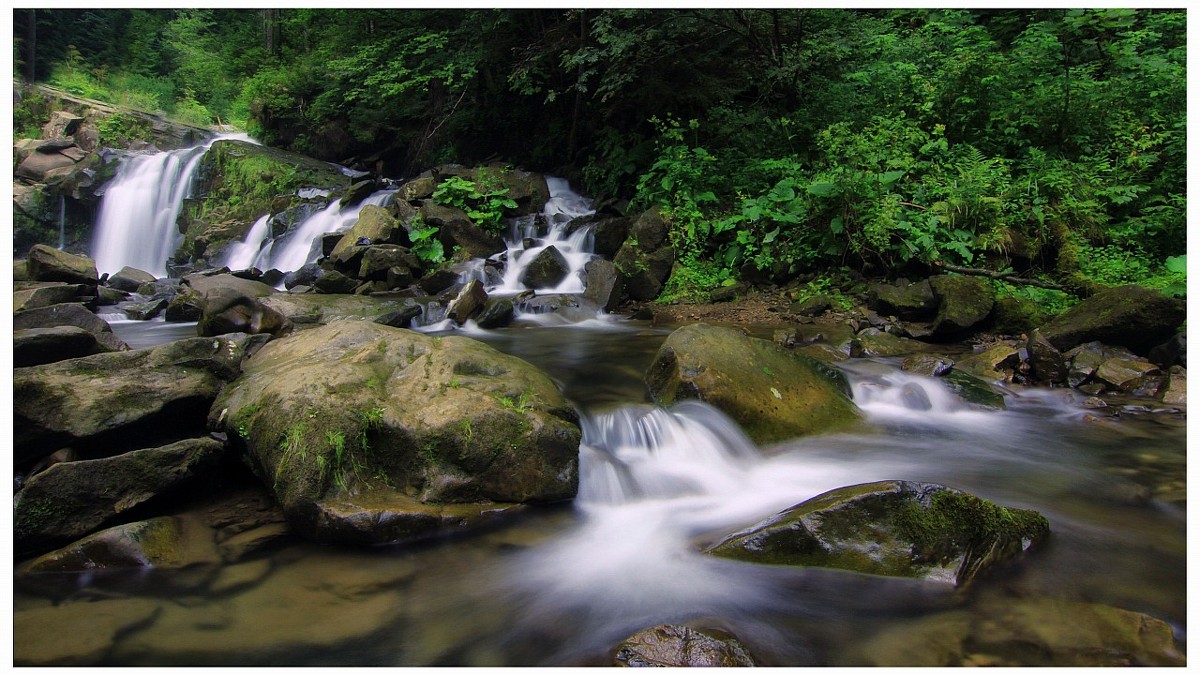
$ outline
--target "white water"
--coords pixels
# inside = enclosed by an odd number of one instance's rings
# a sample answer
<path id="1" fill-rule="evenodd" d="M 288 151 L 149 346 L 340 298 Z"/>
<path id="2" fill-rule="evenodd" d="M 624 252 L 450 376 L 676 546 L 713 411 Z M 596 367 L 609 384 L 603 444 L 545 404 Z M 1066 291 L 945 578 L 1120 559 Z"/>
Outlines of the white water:
<path id="1" fill-rule="evenodd" d="M 244 250 L 252 250 L 256 254 L 243 264 L 244 257 L 238 257 L 238 267 L 230 262 L 224 263 L 232 269 L 240 269 L 252 266 L 265 270 L 273 268 L 283 272 L 292 272 L 320 258 L 322 237 L 327 234 L 346 231 L 356 223 L 362 209 L 368 205 L 382 205 L 388 202 L 396 190 L 388 189 L 376 192 L 357 204 L 344 208 L 340 204 L 340 200 L 334 200 L 323 210 L 311 216 L 293 230 L 262 245 L 269 230 L 265 223 L 261 231 L 255 232 L 258 222 L 241 244 L 245 249 L 239 248 L 238 256 L 244 256 Z"/>
<path id="2" fill-rule="evenodd" d="M 261 248 L 270 231 L 270 214 L 264 214 L 253 224 L 244 241 L 231 245 L 223 258 L 221 264 L 228 267 L 232 270 L 239 270 L 253 267 L 256 260 L 259 256 Z"/>
<path id="3" fill-rule="evenodd" d="M 551 246 L 555 247 L 567 261 L 569 272 L 556 287 L 533 288 L 537 293 L 576 294 L 584 292 L 583 268 L 593 256 L 593 246 L 590 228 L 585 227 L 570 235 L 566 235 L 566 225 L 575 218 L 594 213 L 590 200 L 572 191 L 565 179 L 547 176 L 546 180 L 550 196 L 542 212 L 548 230 L 541 237 L 535 217 L 514 219 L 505 237 L 506 248 L 505 264 L 501 283 L 485 288 L 490 295 L 514 295 L 530 289 L 523 281 L 528 267 L 541 251 Z M 534 238 L 534 245 L 525 250 L 522 241 L 527 238 Z"/>
<path id="4" fill-rule="evenodd" d="M 142 270 L 159 277 L 166 276 L 166 262 L 182 241 L 176 222 L 184 199 L 191 195 L 194 174 L 204 154 L 215 141 L 229 139 L 257 142 L 243 134 L 225 134 L 216 137 L 199 146 L 151 154 L 133 155 L 122 159 L 115 178 L 107 185 L 101 202 L 91 251 L 99 272 L 112 274 L 127 266 Z"/>

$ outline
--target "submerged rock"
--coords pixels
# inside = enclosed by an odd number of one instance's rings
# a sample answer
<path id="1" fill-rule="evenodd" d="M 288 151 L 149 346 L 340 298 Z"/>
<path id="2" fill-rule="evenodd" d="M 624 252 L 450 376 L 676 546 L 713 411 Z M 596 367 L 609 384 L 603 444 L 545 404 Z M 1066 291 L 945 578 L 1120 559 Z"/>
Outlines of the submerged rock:
<path id="1" fill-rule="evenodd" d="M 744 667 L 756 665 L 748 650 L 734 636 L 722 635 L 715 631 L 706 631 L 678 625 L 660 625 L 639 632 L 620 643 L 614 658 L 614 665 L 632 667 Z"/>
<path id="2" fill-rule="evenodd" d="M 14 612 L 13 618 L 13 666 L 95 666 L 111 651 L 119 635 L 127 634 L 152 623 L 164 606 L 158 601 L 146 599 L 112 599 L 99 601 L 77 601 Z M 64 631 L 65 626 L 86 626 L 85 630 Z"/>
<path id="3" fill-rule="evenodd" d="M 1036 511 L 1002 507 L 964 492 L 936 484 L 892 480 L 841 488 L 821 494 L 729 537 L 707 549 L 710 554 L 759 563 L 831 567 L 879 575 L 923 578 L 964 587 L 991 567 L 1017 557 L 1049 535 L 1049 523 Z"/>
<path id="4" fill-rule="evenodd" d="M 849 387 L 843 374 L 835 368 L 765 340 L 749 337 L 735 329 L 694 324 L 676 330 L 666 339 L 646 373 L 646 381 L 654 400 L 664 406 L 686 398 L 696 398 L 716 406 L 739 423 L 751 438 L 761 444 L 840 428 L 857 421 L 859 414 L 849 395 Z"/>
<path id="5" fill-rule="evenodd" d="M 365 321 L 339 321 L 269 343 L 248 362 L 243 376 L 226 388 L 213 407 L 209 422 L 247 450 L 253 471 L 271 488 L 297 532 L 316 540 L 382 543 L 427 536 L 444 528 L 465 526 L 511 504 L 569 499 L 576 493 L 579 431 L 576 413 L 545 374 L 527 363 L 464 337 L 434 338 Z"/>
<path id="6" fill-rule="evenodd" d="M 80 572 L 98 569 L 117 569 L 147 567 L 179 568 L 195 564 L 216 565 L 220 560 L 211 530 L 191 521 L 171 516 L 161 516 L 146 520 L 115 526 L 96 533 L 22 564 L 16 572 L 23 574 L 50 572 Z"/>

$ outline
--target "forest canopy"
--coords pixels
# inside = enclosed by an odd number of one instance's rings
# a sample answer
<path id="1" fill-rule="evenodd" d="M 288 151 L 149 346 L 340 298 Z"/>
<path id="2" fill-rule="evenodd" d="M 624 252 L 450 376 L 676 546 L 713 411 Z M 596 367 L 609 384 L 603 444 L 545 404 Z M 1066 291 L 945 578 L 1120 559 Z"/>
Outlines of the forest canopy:
<path id="1" fill-rule="evenodd" d="M 663 208 L 681 263 L 703 284 L 725 283 L 736 277 L 779 277 L 837 265 L 888 273 L 950 265 L 1038 275 L 1079 287 L 1139 282 L 1181 293 L 1186 244 L 1186 14 L 1183 10 L 723 9 L 300 9 L 14 9 L 16 66 L 26 80 L 48 82 L 72 92 L 203 124 L 237 125 L 266 143 L 331 161 L 368 163 L 397 178 L 443 162 L 501 161 L 568 176 L 601 199 Z"/>

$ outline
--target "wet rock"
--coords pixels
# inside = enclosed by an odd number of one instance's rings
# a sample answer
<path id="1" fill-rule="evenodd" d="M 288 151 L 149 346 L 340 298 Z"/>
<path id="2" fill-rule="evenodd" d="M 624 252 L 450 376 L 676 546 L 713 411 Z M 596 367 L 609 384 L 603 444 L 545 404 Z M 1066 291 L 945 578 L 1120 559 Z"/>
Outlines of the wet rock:
<path id="1" fill-rule="evenodd" d="M 728 537 L 708 549 L 707 553 L 751 562 L 829 567 L 888 576 L 916 577 L 964 588 L 993 567 L 1016 558 L 1049 535 L 1049 522 L 1036 511 L 1006 508 L 952 488 L 934 484 L 905 481 L 884 481 L 831 490 Z"/>
<path id="2" fill-rule="evenodd" d="M 461 326 L 481 311 L 488 297 L 481 283 L 477 280 L 473 280 L 466 284 L 463 288 L 447 306 L 446 316 Z"/>
<path id="3" fill-rule="evenodd" d="M 224 444 L 209 437 L 178 442 L 164 447 L 132 451 L 118 456 L 91 460 L 60 462 L 31 477 L 14 499 L 14 547 L 19 555 L 49 550 L 95 531 L 119 518 L 130 510 L 170 495 L 188 482 L 215 469 L 224 452 Z"/>
<path id="4" fill-rule="evenodd" d="M 358 204 L 379 189 L 374 180 L 367 179 L 354 183 L 349 187 L 341 198 L 339 202 L 342 207 L 351 206 Z"/>
<path id="5" fill-rule="evenodd" d="M 790 349 L 795 348 L 797 341 L 797 331 L 794 329 L 778 329 L 773 332 L 772 341 L 776 344 L 785 348 Z"/>
<path id="6" fill-rule="evenodd" d="M 249 297 L 260 298 L 269 296 L 275 293 L 275 289 L 259 281 L 245 279 L 226 273 L 216 274 L 191 274 L 182 278 L 181 284 L 191 288 L 197 293 L 203 296 L 219 289 L 224 290 L 232 290 Z"/>
<path id="7" fill-rule="evenodd" d="M 1186 333 L 1177 333 L 1164 343 L 1153 348 L 1148 355 L 1150 361 L 1164 368 L 1169 368 L 1176 365 L 1186 367 L 1187 356 Z"/>
<path id="8" fill-rule="evenodd" d="M 129 319 L 142 321 L 152 319 L 160 314 L 169 306 L 169 302 L 165 299 L 140 303 L 130 303 L 121 308 Z"/>
<path id="9" fill-rule="evenodd" d="M 473 340 L 456 336 L 436 338 L 363 321 L 339 321 L 270 342 L 246 363 L 245 373 L 223 391 L 209 418 L 213 428 L 223 430 L 249 453 L 253 470 L 272 490 L 297 532 L 320 541 L 344 540 L 376 543 L 432 534 L 444 527 L 472 521 L 460 512 L 433 519 L 416 507 L 425 505 L 447 515 L 451 504 L 470 504 L 462 509 L 477 515 L 504 508 L 502 504 L 570 499 L 576 491 L 579 432 L 576 414 L 544 372 Z"/>
<path id="10" fill-rule="evenodd" d="M 1148 354 L 1152 348 L 1170 339 L 1186 317 L 1186 305 L 1182 300 L 1165 296 L 1156 291 L 1133 285 L 1102 290 L 1042 326 L 1040 330 L 1049 342 L 1064 352 L 1084 343 L 1095 341 L 1127 348 L 1140 355 Z"/>
<path id="11" fill-rule="evenodd" d="M 218 287 L 205 293 L 201 315 L 197 328 L 199 336 L 216 336 L 230 333 L 263 334 L 274 336 L 279 336 L 292 330 L 292 325 L 283 315 L 260 302 L 256 297 L 246 294 L 236 288 Z"/>
<path id="12" fill-rule="evenodd" d="M 1003 342 L 994 345 L 980 352 L 974 353 L 958 360 L 956 364 L 957 369 L 985 379 L 997 381 L 1008 381 L 1021 364 L 1020 349 L 1014 342 Z"/>
<path id="13" fill-rule="evenodd" d="M 312 286 L 323 275 L 324 271 L 317 263 L 309 263 L 304 265 L 300 268 L 286 274 L 283 281 L 285 289 L 291 290 L 299 286 Z"/>
<path id="14" fill-rule="evenodd" d="M 352 294 L 359 284 L 359 281 L 336 270 L 328 270 L 314 282 L 314 287 L 319 293 L 334 294 Z"/>
<path id="15" fill-rule="evenodd" d="M 547 246 L 538 253 L 530 263 L 520 281 L 528 288 L 552 288 L 558 286 L 566 277 L 569 272 L 569 263 L 556 246 Z"/>
<path id="16" fill-rule="evenodd" d="M 739 282 L 729 286 L 723 286 L 713 290 L 710 294 L 710 301 L 714 303 L 731 302 L 735 300 L 747 291 L 749 287 L 743 283 Z"/>
<path id="17" fill-rule="evenodd" d="M 407 304 L 400 310 L 389 312 L 375 319 L 376 323 L 397 328 L 409 328 L 413 319 L 421 315 L 423 311 L 420 305 L 414 302 L 411 304 Z"/>
<path id="18" fill-rule="evenodd" d="M 458 282 L 459 278 L 459 274 L 453 271 L 444 269 L 440 269 L 432 272 L 421 278 L 416 284 L 429 295 L 438 295 Z"/>
<path id="19" fill-rule="evenodd" d="M 219 550 L 221 558 L 227 563 L 241 561 L 249 558 L 289 541 L 292 536 L 292 531 L 285 521 L 271 522 L 234 534 L 223 540 L 219 540 Z"/>
<path id="20" fill-rule="evenodd" d="M 36 244 L 30 250 L 26 259 L 29 278 L 35 281 L 56 281 L 93 286 L 99 284 L 95 261 L 85 256 L 71 254 L 42 244 Z"/>
<path id="21" fill-rule="evenodd" d="M 368 247 L 363 253 L 357 272 L 357 278 L 364 280 L 376 280 L 383 281 L 389 279 L 389 269 L 394 268 L 421 271 L 421 261 L 406 248 L 392 244 L 377 244 Z M 413 274 L 409 272 L 407 276 L 410 280 Z"/>
<path id="22" fill-rule="evenodd" d="M 614 257 L 628 236 L 631 225 L 630 219 L 623 217 L 609 217 L 583 216 L 572 221 L 567 227 L 567 235 L 571 234 L 581 228 L 586 226 L 591 228 L 594 245 L 593 250 L 596 254 L 610 260 Z"/>
<path id="23" fill-rule="evenodd" d="M 869 328 L 861 331 L 856 335 L 858 356 L 865 357 L 885 357 L 905 355 L 925 350 L 929 346 L 920 342 L 888 333 L 875 328 Z"/>
<path id="24" fill-rule="evenodd" d="M 479 327 L 486 329 L 500 328 L 509 325 L 514 317 L 515 311 L 512 300 L 505 298 L 491 298 L 485 305 L 476 320 Z"/>
<path id="25" fill-rule="evenodd" d="M 884 315 L 897 317 L 906 320 L 925 320 L 933 317 L 937 310 L 938 303 L 928 279 L 917 283 L 909 283 L 905 280 L 899 280 L 894 284 L 877 283 L 870 286 L 868 290 L 867 304 L 869 308 Z"/>
<path id="26" fill-rule="evenodd" d="M 19 368 L 46 364 L 115 350 L 98 340 L 96 334 L 75 326 L 57 326 L 57 327 L 21 330 L 13 331 L 13 366 Z"/>
<path id="27" fill-rule="evenodd" d="M 608 312 L 613 312 L 620 303 L 624 290 L 623 282 L 614 265 L 610 262 L 601 258 L 590 260 L 585 266 L 585 297 Z"/>
<path id="28" fill-rule="evenodd" d="M 165 438 L 166 442 L 204 435 L 205 416 L 220 387 L 237 376 L 244 354 L 263 339 L 246 335 L 229 335 L 216 338 L 191 338 L 145 349 L 93 355 L 50 364 L 13 370 L 14 421 L 14 460 L 18 466 L 68 446 L 84 451 L 97 450 L 109 455 L 154 444 Z"/>
<path id="29" fill-rule="evenodd" d="M 15 176 L 36 183 L 43 183 L 57 171 L 68 170 L 76 165 L 77 160 L 67 154 L 56 151 L 52 152 L 41 152 L 39 147 L 38 151 L 30 154 L 16 167 Z M 51 148 L 48 145 L 42 147 Z"/>
<path id="30" fill-rule="evenodd" d="M 164 311 L 164 319 L 169 322 L 198 322 L 203 314 L 205 301 L 203 296 L 189 287 L 183 287 L 180 292 L 170 299 Z"/>
<path id="31" fill-rule="evenodd" d="M 18 312 L 57 304 L 78 303 L 84 298 L 93 294 L 97 287 L 80 284 L 69 284 L 62 282 L 18 282 L 13 293 L 13 311 Z"/>
<path id="32" fill-rule="evenodd" d="M 832 367 L 764 340 L 749 337 L 737 330 L 694 323 L 676 330 L 666 339 L 646 373 L 646 381 L 654 400 L 663 405 L 690 398 L 700 399 L 718 407 L 741 425 L 750 437 L 761 444 L 845 427 L 858 419 L 858 411 L 849 398 L 849 388 L 843 374 Z"/>
<path id="33" fill-rule="evenodd" d="M 95 666 L 112 650 L 118 636 L 130 633 L 153 622 L 163 606 L 158 602 L 146 599 L 117 599 L 94 602 L 73 602 L 15 612 L 13 616 L 13 665 L 18 666 Z M 64 636 L 64 626 L 86 626 L 86 630 L 75 630 Z"/>
<path id="34" fill-rule="evenodd" d="M 978 327 L 989 317 L 995 302 L 995 294 L 991 286 L 987 281 L 974 277 L 946 275 L 938 275 L 929 280 L 931 289 L 938 302 L 937 313 L 933 321 L 934 336 L 951 338 L 963 335 Z"/>
<path id="35" fill-rule="evenodd" d="M 930 355 L 914 355 L 905 359 L 902 364 L 902 370 L 929 377 L 940 377 L 948 374 L 955 364 L 954 360 L 944 356 Z"/>
<path id="36" fill-rule="evenodd" d="M 1065 384 L 1069 376 L 1065 358 L 1039 331 L 1035 330 L 1030 335 L 1026 343 L 1026 348 L 1029 355 L 1029 362 L 1032 374 L 1036 380 L 1054 384 Z"/>
<path id="37" fill-rule="evenodd" d="M 716 631 L 708 631 L 675 625 L 660 625 L 642 631 L 623 641 L 618 647 L 614 659 L 614 665 L 632 667 L 744 667 L 756 665 L 748 650 L 735 637 Z"/>
<path id="38" fill-rule="evenodd" d="M 997 392 L 985 381 L 957 368 L 953 368 L 941 377 L 943 384 L 965 402 L 977 408 L 997 410 L 1005 409 L 1006 406 L 1003 395 Z"/>
<path id="39" fill-rule="evenodd" d="M 631 299 L 642 301 L 648 301 L 657 298 L 664 284 L 671 273 L 675 258 L 674 251 L 667 239 L 668 227 L 659 209 L 652 208 L 638 216 L 631 227 L 628 237 L 614 257 L 614 265 L 623 278 L 626 292 Z"/>
<path id="40" fill-rule="evenodd" d="M 1097 368 L 1093 377 L 1110 388 L 1125 392 L 1129 391 L 1137 386 L 1142 378 L 1151 375 L 1160 375 L 1162 370 L 1147 361 L 1118 358 L 1111 358 L 1103 361 Z"/>
<path id="41" fill-rule="evenodd" d="M 408 244 L 407 232 L 397 218 L 385 207 L 373 205 L 368 205 L 363 207 L 355 224 L 342 235 L 328 256 L 335 259 L 347 249 L 357 246 L 359 241 L 365 237 L 372 244 Z"/>
<path id="42" fill-rule="evenodd" d="M 153 275 L 138 269 L 126 266 L 108 278 L 106 285 L 112 288 L 130 293 L 136 292 L 143 284 L 152 283 L 157 280 Z"/>
<path id="43" fill-rule="evenodd" d="M 98 341 L 111 351 L 120 351 L 127 350 L 128 346 L 114 335 L 108 323 L 78 303 L 64 303 L 17 312 L 13 317 L 13 331 L 66 326 L 73 326 L 92 332 Z"/>

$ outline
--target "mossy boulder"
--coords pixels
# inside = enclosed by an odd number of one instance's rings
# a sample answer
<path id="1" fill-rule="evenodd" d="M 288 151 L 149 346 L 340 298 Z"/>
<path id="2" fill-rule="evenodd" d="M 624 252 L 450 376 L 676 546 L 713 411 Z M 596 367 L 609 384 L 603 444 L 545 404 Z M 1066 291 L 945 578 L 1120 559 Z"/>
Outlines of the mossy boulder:
<path id="1" fill-rule="evenodd" d="M 401 222 L 385 207 L 370 204 L 363 207 L 356 222 L 341 237 L 328 256 L 337 257 L 345 250 L 354 246 L 364 237 L 372 244 L 391 244 L 406 245 L 410 243 L 407 231 Z"/>
<path id="2" fill-rule="evenodd" d="M 123 569 L 145 567 L 180 568 L 195 564 L 215 565 L 220 562 L 219 552 L 210 529 L 193 520 L 170 516 L 159 516 L 153 518 L 114 526 L 100 531 L 23 563 L 18 569 L 18 573 L 62 572 L 81 572 L 99 569 Z"/>
<path id="3" fill-rule="evenodd" d="M 674 251 L 668 240 L 669 227 L 661 211 L 657 208 L 652 208 L 638 216 L 630 227 L 628 236 L 613 258 L 614 266 L 622 278 L 626 294 L 634 300 L 647 301 L 657 298 L 672 271 L 675 259 Z"/>
<path id="4" fill-rule="evenodd" d="M 739 423 L 751 438 L 761 444 L 843 428 L 859 420 L 859 412 L 849 396 L 849 387 L 844 375 L 833 367 L 765 340 L 749 337 L 736 329 L 694 324 L 676 330 L 666 339 L 646 373 L 646 382 L 655 401 L 663 405 L 690 398 L 703 400 L 719 408 Z"/>
<path id="5" fill-rule="evenodd" d="M 760 563 L 828 567 L 878 575 L 923 578 L 964 588 L 989 568 L 1016 558 L 1049 535 L 1049 522 L 1036 511 L 1003 507 L 958 490 L 935 484 L 893 480 L 840 488 L 826 492 L 728 537 L 708 549 L 712 555 Z"/>
<path id="6" fill-rule="evenodd" d="M 346 320 L 307 330 L 270 342 L 247 363 L 244 374 L 222 392 L 209 415 L 212 428 L 223 431 L 247 453 L 252 469 L 272 491 L 298 533 L 320 541 L 383 543 L 429 536 L 448 527 L 467 525 L 515 503 L 558 501 L 572 498 L 577 490 L 579 428 L 576 413 L 545 374 L 523 361 L 465 337 L 437 338 L 365 321 Z"/>
<path id="7" fill-rule="evenodd" d="M 954 275 L 941 275 L 930 278 L 929 284 L 938 303 L 936 315 L 933 320 L 933 329 L 935 337 L 952 339 L 964 335 L 977 328 L 989 318 L 995 303 L 995 293 L 990 283 L 980 278 Z"/>
<path id="8" fill-rule="evenodd" d="M 55 326 L 55 327 L 18 330 L 13 332 L 13 366 L 18 368 L 45 364 L 105 352 L 118 351 L 99 341 L 96 334 L 75 326 Z"/>
<path id="9" fill-rule="evenodd" d="M 43 365 L 13 370 L 14 422 L 14 461 L 19 467 L 68 446 L 87 456 L 92 453 L 105 455 L 203 435 L 208 408 L 222 386 L 238 374 L 243 356 L 264 339 L 239 333 L 213 338 L 191 338 L 145 349 L 99 354 Z"/>
<path id="10" fill-rule="evenodd" d="M 29 250 L 26 260 L 29 277 L 35 281 L 58 281 L 74 284 L 85 284 L 95 287 L 98 283 L 98 276 L 95 261 L 85 256 L 64 252 L 43 244 L 36 244 Z"/>
<path id="11" fill-rule="evenodd" d="M 1182 299 L 1168 297 L 1156 291 L 1135 284 L 1102 290 L 1040 327 L 1040 332 L 1057 350 L 1065 352 L 1081 344 L 1093 341 L 1125 347 L 1142 356 L 1174 336 L 1178 328 L 1186 318 L 1186 304 Z"/>
<path id="12" fill-rule="evenodd" d="M 912 283 L 902 280 L 892 284 L 882 283 L 874 283 L 868 288 L 867 307 L 885 316 L 893 316 L 905 320 L 927 320 L 936 314 L 938 303 L 928 280 Z"/>
<path id="13" fill-rule="evenodd" d="M 983 380 L 955 367 L 951 369 L 941 377 L 941 381 L 954 393 L 965 402 L 976 408 L 1000 410 L 1006 408 L 1004 397 Z"/>
<path id="14" fill-rule="evenodd" d="M 14 501 L 14 548 L 18 555 L 45 551 L 77 539 L 115 521 L 130 510 L 166 497 L 189 481 L 215 469 L 224 452 L 224 444 L 211 438 L 199 438 L 182 441 L 158 448 L 150 448 L 99 459 L 57 463 L 31 477 L 16 495 Z"/>

